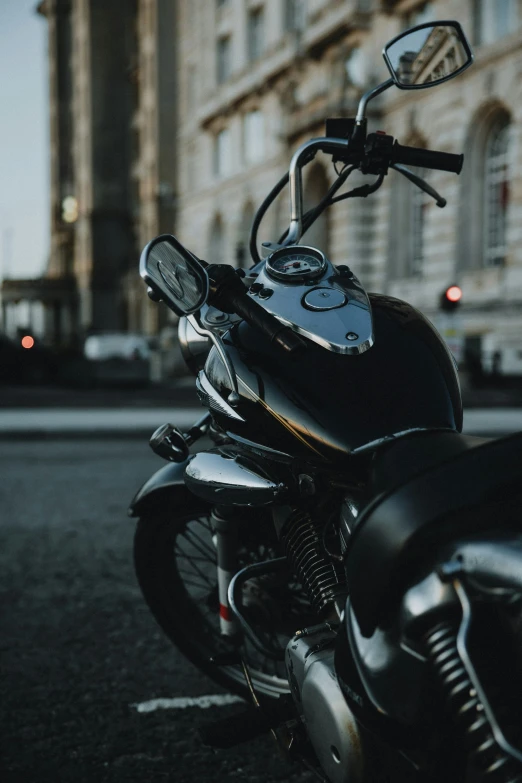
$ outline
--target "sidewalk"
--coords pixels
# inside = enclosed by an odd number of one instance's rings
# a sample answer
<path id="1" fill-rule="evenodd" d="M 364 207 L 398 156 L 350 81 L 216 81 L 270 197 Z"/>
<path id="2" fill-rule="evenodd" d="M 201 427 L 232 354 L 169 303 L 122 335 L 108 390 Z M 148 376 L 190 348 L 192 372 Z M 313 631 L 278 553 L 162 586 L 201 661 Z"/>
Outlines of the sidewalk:
<path id="1" fill-rule="evenodd" d="M 69 438 L 149 438 L 157 427 L 167 422 L 182 429 L 188 428 L 207 411 L 202 407 L 158 407 L 156 408 L 84 408 L 68 409 L 16 408 L 0 410 L 0 440 L 12 439 Z"/>
<path id="2" fill-rule="evenodd" d="M 149 438 L 153 431 L 162 424 L 168 422 L 182 429 L 190 427 L 207 410 L 202 406 L 165 407 L 164 401 L 162 407 L 152 408 L 131 407 L 62 409 L 58 408 L 22 408 L 0 409 L 0 439 L 79 438 Z M 481 409 L 476 408 L 465 410 L 464 433 L 498 437 L 522 430 L 522 408 L 495 408 Z"/>

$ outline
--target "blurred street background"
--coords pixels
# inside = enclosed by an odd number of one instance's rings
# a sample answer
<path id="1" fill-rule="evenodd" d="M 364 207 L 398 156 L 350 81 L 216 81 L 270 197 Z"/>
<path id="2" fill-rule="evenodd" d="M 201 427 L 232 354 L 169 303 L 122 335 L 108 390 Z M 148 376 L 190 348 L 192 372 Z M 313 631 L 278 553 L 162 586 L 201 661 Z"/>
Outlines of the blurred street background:
<path id="1" fill-rule="evenodd" d="M 149 300 L 138 274 L 139 251 L 158 233 L 173 233 L 201 259 L 249 267 L 249 231 L 257 208 L 287 168 L 294 149 L 311 137 L 323 135 L 326 117 L 353 117 L 362 93 L 389 77 L 380 54 L 383 44 L 406 28 L 431 19 L 458 19 L 475 51 L 475 64 L 460 77 L 431 91 L 388 91 L 370 104 L 369 130 L 384 129 L 404 144 L 466 154 L 462 176 L 430 171 L 426 178 L 449 202 L 444 210 L 393 171 L 374 197 L 332 207 L 305 235 L 303 242 L 321 248 L 335 264 L 349 263 L 366 288 L 410 301 L 436 324 L 459 363 L 467 432 L 499 436 L 522 429 L 522 6 L 517 0 L 57 0 L 2 0 L 0 7 L 0 98 L 5 108 L 0 135 L 0 465 L 0 608 L 0 778 L 9 783 L 88 781 L 306 781 L 308 776 L 279 759 L 268 738 L 218 754 L 200 747 L 195 734 L 198 724 L 241 708 L 239 704 L 141 712 L 134 706 L 157 698 L 210 696 L 221 691 L 183 660 L 157 628 L 138 591 L 132 567 L 133 522 L 125 514 L 134 492 L 162 462 L 146 445 L 151 432 L 166 421 L 187 428 L 202 412 L 178 339 L 175 314 Z M 319 155 L 305 173 L 305 208 L 317 202 L 336 176 L 330 161 Z M 276 240 L 288 223 L 288 194 L 283 192 L 261 226 L 260 241 Z M 452 285 L 460 286 L 462 298 L 451 307 L 443 294 Z"/>

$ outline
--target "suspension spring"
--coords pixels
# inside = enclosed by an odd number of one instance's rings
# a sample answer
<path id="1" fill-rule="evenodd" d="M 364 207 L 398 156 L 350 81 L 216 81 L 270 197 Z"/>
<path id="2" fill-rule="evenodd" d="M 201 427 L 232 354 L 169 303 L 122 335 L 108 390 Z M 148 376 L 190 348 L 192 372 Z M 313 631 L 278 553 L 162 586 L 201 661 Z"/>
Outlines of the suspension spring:
<path id="1" fill-rule="evenodd" d="M 429 656 L 443 686 L 453 719 L 465 738 L 470 757 L 489 783 L 522 783 L 522 774 L 518 765 L 497 743 L 490 723 L 485 712 L 484 707 L 462 662 L 457 646 L 457 633 L 452 623 L 443 621 L 430 630 L 424 637 Z"/>
<path id="2" fill-rule="evenodd" d="M 318 613 L 338 598 L 343 598 L 346 593 L 346 579 L 343 567 L 338 563 L 334 562 L 326 555 L 322 541 L 324 524 L 314 521 L 307 513 L 298 511 L 287 522 L 282 531 L 281 537 L 287 558 L 292 570 L 307 592 L 312 605 Z"/>

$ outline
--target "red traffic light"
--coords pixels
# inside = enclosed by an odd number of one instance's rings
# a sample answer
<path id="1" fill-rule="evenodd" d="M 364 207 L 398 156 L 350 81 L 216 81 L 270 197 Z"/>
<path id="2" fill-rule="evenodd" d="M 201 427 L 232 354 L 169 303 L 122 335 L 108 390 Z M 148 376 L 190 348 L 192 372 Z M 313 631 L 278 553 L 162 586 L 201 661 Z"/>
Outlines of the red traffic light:
<path id="1" fill-rule="evenodd" d="M 457 285 L 451 285 L 442 291 L 440 298 L 440 309 L 448 312 L 453 311 L 460 306 L 463 294 L 462 289 Z"/>
<path id="2" fill-rule="evenodd" d="M 35 342 L 34 338 L 29 335 L 27 335 L 22 338 L 21 343 L 22 347 L 26 349 L 30 349 L 34 346 Z"/>
<path id="3" fill-rule="evenodd" d="M 458 285 L 454 285 L 446 289 L 445 295 L 447 300 L 452 303 L 456 303 L 460 301 L 462 297 L 462 290 Z"/>

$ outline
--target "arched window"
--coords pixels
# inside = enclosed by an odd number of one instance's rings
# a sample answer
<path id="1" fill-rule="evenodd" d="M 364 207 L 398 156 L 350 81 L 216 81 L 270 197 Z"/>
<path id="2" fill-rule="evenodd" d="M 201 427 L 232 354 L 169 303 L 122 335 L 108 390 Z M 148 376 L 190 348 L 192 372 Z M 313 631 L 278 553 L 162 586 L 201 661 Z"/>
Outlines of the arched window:
<path id="1" fill-rule="evenodd" d="M 249 248 L 251 227 L 254 219 L 254 208 L 252 203 L 248 202 L 243 209 L 237 242 L 235 252 L 235 259 L 237 267 L 249 268 L 253 262 L 251 257 Z"/>
<path id="2" fill-rule="evenodd" d="M 408 182 L 409 188 L 408 208 L 410 212 L 409 218 L 411 230 L 410 237 L 410 246 L 408 252 L 408 276 L 420 276 L 423 272 L 424 262 L 426 209 L 428 205 L 426 194 L 412 183 Z M 416 169 L 415 173 L 424 180 L 426 172 Z"/>
<path id="3" fill-rule="evenodd" d="M 493 126 L 487 138 L 485 154 L 484 183 L 484 266 L 492 266 L 501 264 L 505 261 L 506 249 L 506 220 L 509 196 L 508 159 L 510 126 L 504 117 Z"/>
<path id="4" fill-rule="evenodd" d="M 326 173 L 324 168 L 321 164 L 317 163 L 312 166 L 304 183 L 304 213 L 316 206 L 325 195 L 328 189 L 329 185 Z M 326 209 L 305 234 L 301 240 L 302 244 L 318 248 L 327 255 L 329 250 L 329 234 L 328 211 Z"/>
<path id="5" fill-rule="evenodd" d="M 482 106 L 477 116 L 471 120 L 470 131 L 465 145 L 466 153 L 461 185 L 461 204 L 459 225 L 457 261 L 459 270 L 474 269 L 503 265 L 506 254 L 506 235 L 509 199 L 510 114 L 496 103 L 489 106 Z"/>
<path id="6" fill-rule="evenodd" d="M 225 250 L 224 233 L 222 220 L 219 214 L 215 216 L 212 224 L 209 239 L 209 244 L 207 258 L 209 263 L 226 263 Z"/>

